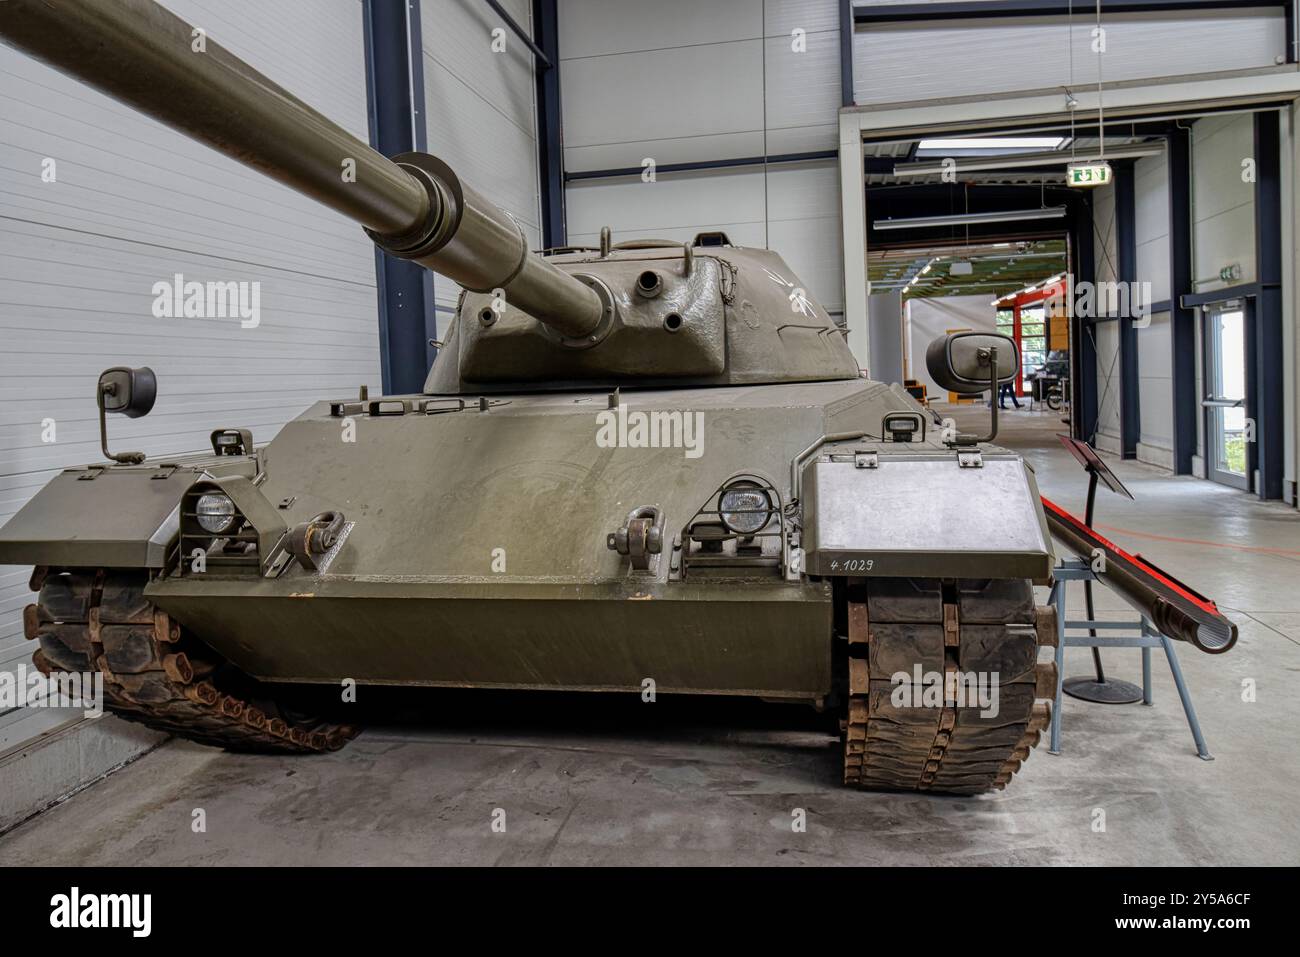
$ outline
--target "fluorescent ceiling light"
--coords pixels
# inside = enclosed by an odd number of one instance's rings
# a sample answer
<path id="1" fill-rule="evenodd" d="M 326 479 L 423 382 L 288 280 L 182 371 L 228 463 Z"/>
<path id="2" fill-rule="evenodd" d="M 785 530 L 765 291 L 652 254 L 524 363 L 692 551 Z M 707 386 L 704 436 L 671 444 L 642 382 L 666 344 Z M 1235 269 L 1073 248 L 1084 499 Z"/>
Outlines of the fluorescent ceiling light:
<path id="1" fill-rule="evenodd" d="M 996 138 L 942 138 L 921 140 L 918 145 L 918 150 L 927 151 L 989 149 L 1057 149 L 1067 141 L 1062 137 L 998 137 Z"/>
<path id="2" fill-rule="evenodd" d="M 1064 272 L 1057 275 L 1046 280 L 1040 284 L 1034 284 L 1023 288 L 1015 292 L 1007 294 L 994 302 L 1000 302 L 1037 291 L 1041 288 L 1046 291 L 1049 288 L 1056 282 L 1066 277 Z"/>
<path id="3" fill-rule="evenodd" d="M 1021 210 L 1006 210 L 990 212 L 875 220 L 871 225 L 878 230 L 973 225 L 1064 218 L 1066 211 L 1066 206 L 1049 207 Z"/>
<path id="4" fill-rule="evenodd" d="M 931 267 L 937 259 L 937 257 L 930 259 L 922 270 L 918 271 L 907 284 L 904 289 L 909 289 L 920 281 L 922 276 L 929 272 Z"/>
<path id="5" fill-rule="evenodd" d="M 1069 162 L 1095 159 L 1091 151 L 1072 156 L 1066 152 L 1049 151 L 1043 152 L 1002 154 L 986 156 L 955 156 L 911 162 L 895 163 L 894 176 L 916 176 L 935 175 L 950 171 L 958 173 L 986 171 L 1012 168 L 1050 166 L 1065 167 Z M 1106 159 L 1131 159 L 1161 154 L 1164 150 L 1163 144 L 1153 143 L 1111 147 L 1106 150 Z M 945 167 L 944 160 L 949 162 Z"/>

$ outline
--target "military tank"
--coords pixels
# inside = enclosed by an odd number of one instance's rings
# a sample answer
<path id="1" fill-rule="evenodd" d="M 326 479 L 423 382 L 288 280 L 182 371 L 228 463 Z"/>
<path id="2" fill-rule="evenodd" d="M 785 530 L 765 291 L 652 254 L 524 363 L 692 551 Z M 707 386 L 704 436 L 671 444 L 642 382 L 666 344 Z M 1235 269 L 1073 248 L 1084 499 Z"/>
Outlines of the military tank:
<path id="1" fill-rule="evenodd" d="M 942 426 L 899 387 L 864 378 L 837 325 L 776 252 L 738 246 L 717 232 L 682 241 L 634 240 L 532 253 L 518 225 L 433 155 L 382 156 L 211 41 L 195 54 L 191 26 L 149 0 L 8 0 L 0 4 L 0 39 L 356 220 L 380 248 L 451 278 L 465 290 L 421 394 L 322 398 L 261 447 L 235 422 L 211 432 L 212 454 L 159 460 L 109 450 L 106 414 L 145 415 L 158 391 L 149 369 L 112 368 L 96 387 L 106 461 L 64 470 L 0 531 L 0 563 L 32 565 L 37 600 L 23 614 L 42 671 L 101 671 L 109 710 L 195 741 L 232 749 L 306 753 L 340 748 L 356 733 L 343 708 L 308 710 L 301 689 L 381 685 L 745 696 L 811 705 L 838 716 L 846 785 L 968 794 L 1006 787 L 1046 727 L 1057 678 L 1038 650 L 1057 641 L 1052 610 L 1036 606 L 1031 584 L 1049 578 L 1053 552 L 1032 470 L 1018 455 Z M 1015 375 L 1015 345 L 1002 336 L 950 336 L 932 349 L 931 371 L 953 390 L 975 394 Z M 355 162 L 354 182 L 339 177 L 344 160 Z"/>

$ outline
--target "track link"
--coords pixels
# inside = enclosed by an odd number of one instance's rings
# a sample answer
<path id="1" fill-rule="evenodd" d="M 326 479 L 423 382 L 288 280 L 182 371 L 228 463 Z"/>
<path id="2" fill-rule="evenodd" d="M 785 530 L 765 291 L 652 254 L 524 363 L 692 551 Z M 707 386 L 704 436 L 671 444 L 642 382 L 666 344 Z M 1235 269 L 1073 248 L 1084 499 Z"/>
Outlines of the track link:
<path id="1" fill-rule="evenodd" d="M 38 602 L 24 609 L 24 633 L 40 643 L 33 660 L 39 671 L 98 672 L 103 674 L 105 706 L 119 716 L 194 741 L 231 750 L 270 753 L 305 753 L 338 750 L 359 731 L 356 727 L 297 715 L 268 696 L 266 689 L 246 679 L 238 680 L 216 653 L 188 633 L 144 597 L 145 574 L 113 570 L 50 572 L 38 567 L 32 578 L 32 590 L 39 590 Z"/>
<path id="2" fill-rule="evenodd" d="M 1056 670 L 1053 662 L 1038 663 L 1038 647 L 1057 644 L 1054 609 L 1035 606 L 1031 582 L 1019 580 L 945 581 L 914 579 L 855 579 L 847 583 L 848 703 L 844 727 L 844 783 L 866 789 L 921 791 L 966 795 L 1004 788 L 1030 754 L 1050 720 L 1050 701 L 1055 694 Z M 959 675 L 982 677 L 986 691 L 991 689 L 990 676 L 997 675 L 996 715 L 959 691 Z M 943 682 L 916 681 L 918 665 L 922 676 L 943 674 Z M 893 680 L 902 672 L 909 680 Z"/>

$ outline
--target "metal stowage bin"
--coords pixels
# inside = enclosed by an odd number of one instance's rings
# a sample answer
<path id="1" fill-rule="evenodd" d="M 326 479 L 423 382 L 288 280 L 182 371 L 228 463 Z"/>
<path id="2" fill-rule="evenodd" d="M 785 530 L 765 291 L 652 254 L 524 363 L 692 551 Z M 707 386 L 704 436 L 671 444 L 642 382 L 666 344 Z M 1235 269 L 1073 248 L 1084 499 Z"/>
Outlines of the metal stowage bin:
<path id="1" fill-rule="evenodd" d="M 1064 656 L 1066 647 L 1140 648 L 1142 652 L 1142 704 L 1148 706 L 1153 703 L 1151 680 L 1151 650 L 1158 647 L 1163 648 L 1200 758 L 1207 761 L 1214 760 L 1209 752 L 1171 639 L 1163 634 L 1143 615 L 1137 622 L 1084 619 L 1066 620 L 1066 586 L 1071 581 L 1094 581 L 1096 577 L 1089 564 L 1080 559 L 1066 559 L 1055 569 L 1050 601 L 1057 611 L 1058 642 L 1055 657 L 1058 677 L 1051 720 L 1049 754 L 1061 754 L 1060 739 L 1063 697 Z M 1112 634 L 1068 634 L 1072 632 L 1108 632 Z"/>

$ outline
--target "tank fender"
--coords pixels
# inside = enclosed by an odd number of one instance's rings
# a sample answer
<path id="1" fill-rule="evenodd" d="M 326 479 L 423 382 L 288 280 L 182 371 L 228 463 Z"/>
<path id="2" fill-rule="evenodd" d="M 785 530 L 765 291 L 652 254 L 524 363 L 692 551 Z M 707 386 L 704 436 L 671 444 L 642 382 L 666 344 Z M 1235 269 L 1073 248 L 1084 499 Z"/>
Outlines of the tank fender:
<path id="1" fill-rule="evenodd" d="M 257 468 L 252 456 L 207 457 L 207 462 L 92 465 L 66 469 L 49 482 L 0 529 L 0 564 L 76 567 L 155 569 L 163 567 L 179 531 L 179 505 L 185 492 L 198 480 L 239 473 L 254 474 Z"/>
<path id="2" fill-rule="evenodd" d="M 801 483 L 806 571 L 813 575 L 867 577 L 1017 578 L 1047 579 L 1055 560 L 1033 472 L 1017 454 L 991 448 L 931 449 L 904 443 L 867 441 L 826 447 L 804 466 Z"/>

